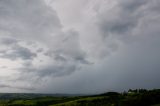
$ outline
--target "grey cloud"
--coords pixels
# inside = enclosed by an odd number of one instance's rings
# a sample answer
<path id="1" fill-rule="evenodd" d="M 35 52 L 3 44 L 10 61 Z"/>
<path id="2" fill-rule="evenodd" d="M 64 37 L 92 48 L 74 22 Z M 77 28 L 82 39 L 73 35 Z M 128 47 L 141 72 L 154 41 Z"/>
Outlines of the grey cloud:
<path id="1" fill-rule="evenodd" d="M 6 46 L 6 45 L 15 43 L 13 48 L 10 50 L 5 51 L 1 51 L 1 58 L 6 58 L 14 60 L 18 58 L 25 59 L 23 60 L 31 59 L 35 57 L 36 57 L 36 53 L 31 52 L 28 48 L 20 46 L 17 44 L 17 39 L 21 41 L 28 42 L 37 42 L 41 43 L 45 45 L 48 45 L 48 39 L 52 39 L 50 38 L 52 32 L 56 33 L 60 31 L 62 27 L 55 11 L 48 6 L 47 6 L 43 0 L 37 0 L 39 1 L 33 0 L 12 0 L 14 1 L 6 0 L 1 0 L 0 3 L 0 26 L 1 32 L 5 32 L 4 34 L 0 34 L 2 37 L 0 41 L 2 44 Z M 39 53 L 43 50 L 38 50 Z M 8 36 L 9 37 L 4 37 L 4 36 Z"/>
<path id="2" fill-rule="evenodd" d="M 32 42 L 37 42 L 46 47 L 46 49 L 49 49 L 49 54 L 44 54 L 52 57 L 49 59 L 53 60 L 57 60 L 62 62 L 62 63 L 66 61 L 67 62 L 76 62 L 75 67 L 82 63 L 83 64 L 85 64 L 90 63 L 86 60 L 86 56 L 82 49 L 81 48 L 79 43 L 78 32 L 74 31 L 74 30 L 63 32 L 62 30 L 62 26 L 57 15 L 57 14 L 51 7 L 47 6 L 43 0 L 36 1 L 20 0 L 13 1 L 7 0 L 2 0 L 1 2 L 0 21 L 2 30 L 8 32 L 10 37 L 14 37 L 21 40 L 22 41 L 27 42 L 31 41 Z M 31 60 L 36 57 L 37 57 L 37 54 L 41 52 L 45 52 L 45 50 L 39 49 L 36 51 L 37 53 L 32 52 L 32 51 L 25 47 L 20 46 L 17 44 L 10 50 L 6 51 L 3 53 L 1 53 L 1 58 L 6 58 L 14 60 L 20 58 L 24 60 Z"/>
<path id="3" fill-rule="evenodd" d="M 27 0 L 12 0 L 14 1 L 6 0 L 1 0 L 0 3 L 0 9 L 1 7 L 0 16 L 0 21 L 1 25 L 0 26 L 1 30 L 5 31 L 12 35 L 13 36 L 23 39 L 23 38 L 31 40 L 37 39 L 38 40 L 44 40 L 47 38 L 43 36 L 46 35 L 50 34 L 50 32 L 56 32 L 60 30 L 61 29 L 61 25 L 57 16 L 56 12 L 46 5 L 43 0 L 37 0 L 39 1 L 33 0 L 35 1 Z"/>
<path id="4" fill-rule="evenodd" d="M 10 49 L 6 51 L 6 50 L 1 52 L 0 56 L 1 58 L 5 58 L 13 60 L 15 60 L 19 58 L 25 60 L 32 59 L 36 57 L 38 55 L 34 53 L 33 53 L 27 48 L 17 45 L 15 46 Z"/>
<path id="5" fill-rule="evenodd" d="M 144 11 L 146 10 L 143 10 L 144 6 L 148 5 L 149 3 L 149 1 L 145 0 L 140 1 L 136 0 L 118 0 L 116 4 L 116 5 L 111 8 L 104 7 L 103 10 L 103 12 L 99 7 L 100 10 L 96 12 L 95 26 L 98 28 L 99 32 L 99 36 L 101 36 L 103 40 L 101 41 L 102 43 L 101 47 L 98 48 L 102 48 L 101 52 L 99 53 L 99 57 L 102 58 L 108 57 L 115 53 L 117 51 L 118 51 L 122 43 L 130 43 L 135 42 L 136 39 L 134 31 L 143 19 L 144 17 Z M 103 4 L 102 7 L 104 6 Z"/>
<path id="6" fill-rule="evenodd" d="M 25 62 L 21 64 L 25 67 L 31 67 L 32 65 L 33 64 L 29 61 L 25 61 Z"/>
<path id="7" fill-rule="evenodd" d="M 160 62 L 160 51 L 159 47 L 160 43 L 160 35 L 159 37 L 160 29 L 159 0 L 106 0 L 97 0 L 91 1 L 79 0 L 76 7 L 74 3 L 78 0 L 70 0 L 64 3 L 64 0 L 59 0 L 56 2 L 61 4 L 54 7 L 58 11 L 55 11 L 42 0 L 0 0 L 0 40 L 1 46 L 7 46 L 5 50 L 0 48 L 0 55 L 1 59 L 8 58 L 6 59 L 14 60 L 19 64 L 17 59 L 21 59 L 21 66 L 14 69 L 18 73 L 11 75 L 16 77 L 14 81 L 19 82 L 16 87 L 24 89 L 21 83 L 33 85 L 41 92 L 45 92 L 84 93 L 104 92 L 108 90 L 116 90 L 118 91 L 131 88 L 159 88 Z M 73 5 L 75 9 L 73 12 L 78 14 L 81 18 L 76 21 L 72 21 L 73 16 L 69 10 L 73 10 Z M 4 88 L 18 89 L 12 85 L 4 85 L 0 85 Z M 58 14 L 62 20 L 64 26 L 61 25 Z M 27 46 L 20 45 L 20 42 L 25 43 Z M 83 4 L 85 1 L 85 6 L 78 6 L 79 4 Z M 115 2 L 115 5 L 109 4 Z M 72 5 L 64 4 L 66 3 L 70 3 Z M 39 62 L 39 60 L 43 60 L 43 62 Z M 100 5 L 96 6 L 92 6 L 98 4 Z M 11 68 L 9 66 L 6 70 Z M 67 14 L 68 10 L 70 14 Z M 68 31 L 72 27 L 74 28 Z"/>
<path id="8" fill-rule="evenodd" d="M 0 43 L 4 45 L 8 45 L 15 44 L 19 41 L 15 39 L 10 37 L 3 37 L 1 38 L 0 39 Z"/>
<path id="9" fill-rule="evenodd" d="M 65 63 L 61 65 L 54 65 L 52 64 L 45 67 L 42 67 L 36 68 L 31 65 L 28 67 L 24 67 L 16 69 L 16 70 L 20 70 L 18 71 L 22 74 L 21 75 L 17 80 L 21 79 L 22 80 L 26 80 L 24 81 L 29 80 L 29 81 L 31 80 L 36 82 L 37 84 L 38 80 L 43 80 L 43 78 L 49 77 L 53 78 L 51 77 L 55 78 L 53 77 L 60 77 L 69 75 L 76 71 L 78 69 L 78 65 L 77 67 L 76 63 Z M 34 77 L 33 79 L 28 77 Z"/>
<path id="10" fill-rule="evenodd" d="M 55 34 L 57 36 L 61 36 L 63 40 L 65 35 L 66 34 L 61 31 L 62 26 L 61 25 L 58 17 L 55 11 L 48 6 L 47 6 L 43 0 L 36 1 L 20 0 L 13 1 L 7 0 L 1 0 L 0 3 L 1 10 L 0 13 L 0 20 L 1 26 L 0 24 L 1 30 L 2 30 L 9 33 L 9 35 L 10 39 L 1 39 L 3 45 L 16 43 L 9 50 L 1 51 L 1 58 L 5 58 L 13 60 L 19 59 L 26 60 L 31 60 L 38 56 L 37 55 L 37 54 L 44 51 L 42 47 L 36 51 L 37 53 L 32 52 L 29 48 L 24 47 L 17 43 L 16 40 L 14 42 L 14 36 L 16 39 L 20 39 L 20 41 L 29 42 L 29 41 L 33 42 L 37 42 L 45 45 L 50 50 L 52 55 L 53 55 L 51 59 L 60 60 L 62 61 L 62 57 L 61 54 L 65 56 L 64 58 L 68 61 L 66 62 L 79 61 L 80 59 L 84 59 L 83 55 L 80 53 L 82 52 L 77 42 L 78 40 L 79 39 L 73 37 L 77 35 L 78 34 L 74 33 L 66 36 L 74 36 L 67 39 L 69 40 L 64 41 L 61 42 L 65 44 L 60 45 L 57 47 L 53 48 L 47 46 L 54 46 L 53 41 L 52 41 L 54 37 L 51 37 Z M 62 66 L 56 66 L 53 64 L 53 69 L 47 68 L 43 70 L 39 69 L 37 69 L 36 73 L 41 73 L 38 75 L 44 76 L 46 76 L 42 74 L 46 74 L 49 75 L 49 73 L 57 73 L 60 75 L 64 75 L 68 73 L 72 72 L 73 68 L 72 68 L 65 66 L 65 68 Z M 22 66 L 27 67 L 32 65 L 31 63 L 27 63 Z M 56 49 L 56 54 L 53 53 L 53 49 Z M 72 49 L 68 50 L 70 47 L 68 46 L 74 46 Z M 76 67 L 79 63 L 77 63 L 72 67 Z M 57 33 L 62 33 L 61 35 L 57 35 Z M 29 68 L 28 71 L 30 70 Z"/>
<path id="11" fill-rule="evenodd" d="M 40 66 L 36 67 L 34 65 L 27 62 L 24 62 L 23 66 L 20 68 L 15 69 L 18 70 L 21 76 L 20 77 L 21 80 L 26 80 L 30 82 L 31 80 L 31 76 L 34 76 L 33 81 L 37 82 L 35 83 L 39 82 L 40 78 L 42 80 L 47 77 L 55 78 L 58 77 L 66 76 L 70 75 L 76 71 L 82 66 L 80 65 L 87 65 L 91 63 L 86 59 L 87 57 L 85 53 L 83 51 L 80 46 L 78 37 L 78 33 L 76 32 L 68 31 L 65 36 L 62 36 L 62 38 L 59 43 L 58 46 L 53 49 L 52 48 L 48 50 L 47 51 L 42 48 L 38 49 L 38 51 L 36 50 L 37 53 L 40 50 L 44 56 L 49 57 L 50 59 L 49 63 L 43 66 L 39 65 Z M 20 78 L 16 79 L 19 80 L 19 79 Z"/>
<path id="12" fill-rule="evenodd" d="M 107 5 L 113 1 L 106 3 L 104 0 L 94 0 L 101 3 L 102 8 L 98 12 L 98 10 L 94 11 L 97 15 L 92 19 L 97 21 L 96 25 L 99 29 L 100 33 L 95 36 L 93 32 L 93 37 L 102 36 L 103 40 L 102 41 L 102 45 L 98 45 L 96 41 L 93 53 L 94 52 L 102 52 L 102 54 L 106 54 L 106 51 L 113 55 L 108 55 L 94 64 L 90 66 L 86 67 L 80 71 L 77 71 L 73 76 L 73 74 L 68 78 L 60 78 L 58 83 L 51 80 L 49 90 L 48 92 L 52 92 L 53 88 L 55 91 L 64 92 L 76 93 L 77 92 L 86 93 L 105 92 L 110 90 L 123 91 L 132 88 L 134 89 L 141 88 L 151 89 L 160 87 L 159 81 L 160 71 L 160 47 L 159 49 L 160 41 L 160 35 L 159 37 L 160 29 L 160 17 L 159 12 L 160 14 L 159 7 L 160 3 L 159 0 L 117 0 L 114 2 L 118 3 L 112 7 L 108 8 Z M 104 48 L 104 51 L 100 51 L 96 48 Z M 93 4 L 92 0 L 91 2 L 92 6 Z M 92 29 L 88 28 L 89 29 L 94 32 Z M 87 25 L 83 23 L 82 25 Z"/>
<path id="13" fill-rule="evenodd" d="M 38 70 L 37 72 L 38 76 L 43 77 L 47 77 L 45 76 L 49 77 L 47 76 L 54 76 L 52 77 L 56 76 L 54 77 L 63 76 L 69 75 L 75 71 L 76 71 L 76 66 L 74 65 L 69 66 L 71 65 L 68 66 L 53 66 L 47 67 L 43 69 Z"/>
<path id="14" fill-rule="evenodd" d="M 44 55 L 48 56 L 58 61 L 63 61 L 63 62 L 67 61 L 65 62 L 70 61 L 75 61 L 76 64 L 78 62 L 83 64 L 87 64 L 90 62 L 87 60 L 87 56 L 85 52 L 85 51 L 82 50 L 80 44 L 79 40 L 79 36 L 78 32 L 77 32 L 73 30 L 70 30 L 64 33 L 66 34 L 63 36 L 61 36 L 61 40 L 58 43 L 57 47 L 55 47 L 52 51 L 52 49 L 47 51 L 47 52 L 44 53 Z"/>
<path id="15" fill-rule="evenodd" d="M 118 19 L 108 20 L 100 20 L 103 22 L 99 23 L 100 25 L 100 29 L 101 29 L 103 33 L 101 33 L 105 36 L 109 36 L 110 33 L 114 33 L 123 35 L 124 34 L 134 28 L 137 23 L 136 20 L 133 19 L 132 21 L 132 17 L 130 15 L 126 14 L 127 15 L 118 16 L 120 15 L 116 16 L 117 18 Z"/>
<path id="16" fill-rule="evenodd" d="M 123 39 L 130 39 L 132 37 L 131 34 L 132 30 L 139 24 L 141 18 L 143 18 L 143 13 L 144 12 L 140 11 L 141 7 L 151 2 L 144 0 L 141 1 L 137 0 L 120 0 L 116 6 L 112 9 L 111 9 L 109 14 L 104 12 L 102 14 L 101 12 L 99 17 L 103 17 L 98 21 L 99 27 L 101 31 L 104 36 L 108 36 L 113 34 L 118 36 Z"/>
<path id="17" fill-rule="evenodd" d="M 125 10 L 126 11 L 132 12 L 132 13 L 140 8 L 145 5 L 148 1 L 146 0 L 140 0 L 142 1 L 134 0 L 136 1 L 130 0 L 120 0 L 119 5 L 119 6 Z"/>
<path id="18" fill-rule="evenodd" d="M 152 34 L 148 36 L 148 34 L 144 32 L 148 32 L 146 31 L 148 30 L 142 28 L 147 27 L 145 26 L 140 26 L 145 24 L 147 25 L 147 23 L 151 25 L 155 25 L 154 21 L 150 23 L 149 20 L 152 20 L 156 15 L 157 17 L 159 13 L 157 13 L 157 7 L 159 4 L 160 3 L 156 0 L 152 1 L 146 0 L 138 1 L 140 0 L 118 0 L 116 6 L 115 6 L 107 11 L 97 12 L 97 19 L 96 24 L 99 29 L 100 33 L 105 40 L 104 41 L 104 45 L 105 45 L 107 49 L 106 52 L 102 53 L 103 54 L 111 54 L 116 51 L 119 50 L 121 43 L 123 44 L 127 43 L 126 44 L 132 43 L 139 42 L 139 39 L 145 39 L 144 36 L 148 37 L 154 34 L 156 29 L 148 29 Z M 109 45 L 106 43 L 105 42 L 108 42 L 108 39 L 114 45 L 115 45 L 116 48 L 110 48 Z M 153 20 L 157 21 L 159 24 L 158 19 L 156 19 Z M 142 30 L 143 29 L 143 32 L 141 31 L 139 31 Z M 110 40 L 110 37 L 111 38 L 113 39 Z"/>
<path id="19" fill-rule="evenodd" d="M 11 87 L 9 85 L 1 84 L 0 83 L 0 87 Z"/>
<path id="20" fill-rule="evenodd" d="M 58 61 L 67 61 L 67 59 L 63 56 L 62 56 L 59 54 L 55 54 L 54 59 Z"/>
<path id="21" fill-rule="evenodd" d="M 56 12 L 42 0 L 12 0 L 14 1 L 6 0 L 1 0 L 0 3 L 0 32 L 4 32 L 0 36 L 5 37 L 3 36 L 8 36 L 8 38 L 2 39 L 0 38 L 2 42 L 3 46 L 10 45 L 4 49 L 6 50 L 2 49 L 0 53 L 0 58 L 5 59 L 14 60 L 15 63 L 22 65 L 19 69 L 19 67 L 12 69 L 18 73 L 15 76 L 15 81 L 33 84 L 33 82 L 40 82 L 36 79 L 42 79 L 46 77 L 57 77 L 69 75 L 74 72 L 83 64 L 88 64 L 87 56 L 81 48 L 79 40 L 79 36 L 78 32 L 73 30 L 65 31 L 62 30 L 62 26 Z M 45 61 L 40 63 L 37 59 Z M 33 79 L 29 77 L 34 76 Z M 39 46 L 35 45 L 39 43 Z M 24 80 L 20 80 L 21 77 Z M 46 53 L 47 49 L 49 52 Z M 21 62 L 18 60 L 21 59 Z M 22 84 L 17 84 L 20 85 Z"/>
<path id="22" fill-rule="evenodd" d="M 86 58 L 87 60 L 87 55 L 85 53 L 81 48 L 79 40 L 79 35 L 76 31 L 72 30 L 71 30 L 66 33 L 66 37 L 63 39 L 62 40 L 62 41 L 59 48 L 57 48 L 56 52 L 55 50 L 55 54 L 56 54 L 66 57 L 68 59 L 70 59 L 74 61 L 78 62 L 78 61 L 82 63 L 89 63 L 88 59 L 87 61 Z"/>
<path id="23" fill-rule="evenodd" d="M 109 57 L 105 59 L 111 60 L 106 63 L 100 63 L 106 65 L 106 66 L 107 67 L 103 66 L 97 69 L 101 70 L 105 70 L 102 74 L 107 73 L 104 75 L 111 75 L 111 77 L 108 76 L 108 80 L 110 80 L 111 81 L 107 83 L 109 87 L 105 86 L 107 88 L 111 87 L 111 89 L 122 90 L 132 88 L 146 88 L 150 89 L 155 88 L 159 88 L 160 84 L 158 83 L 159 77 L 158 77 L 160 74 L 158 70 L 160 70 L 159 63 L 160 59 L 158 54 L 160 53 L 160 50 L 158 46 L 160 41 L 159 31 L 160 25 L 160 18 L 157 6 L 160 5 L 160 2 L 157 0 L 150 1 L 150 0 L 141 1 L 135 0 L 121 0 L 116 2 L 119 4 L 110 9 L 110 11 L 105 11 L 101 13 L 99 13 L 97 17 L 98 26 L 102 35 L 105 36 L 106 42 L 110 37 L 114 37 L 113 38 L 111 42 L 113 42 L 113 45 L 117 38 L 120 43 L 115 47 L 117 48 L 115 54 L 113 53 L 112 52 L 113 56 L 109 56 Z M 104 79 L 100 81 L 107 80 L 107 78 L 103 77 L 105 78 Z M 105 43 L 103 44 L 107 47 Z M 97 85 L 99 85 L 97 81 Z M 119 45 L 122 44 L 123 46 Z M 109 65 L 106 64 L 108 63 Z"/>
<path id="24" fill-rule="evenodd" d="M 26 91 L 31 90 L 32 90 L 32 91 L 36 89 L 32 87 L 26 87 L 16 86 L 18 85 L 14 86 L 5 84 L 0 84 L 0 87 L 3 88 L 10 88 L 14 89 L 12 88 L 22 90 L 28 90 Z"/>
<path id="25" fill-rule="evenodd" d="M 44 51 L 43 48 L 40 48 L 36 51 L 39 53 L 43 52 Z"/>
<path id="26" fill-rule="evenodd" d="M 116 0 L 118 4 L 109 9 L 109 11 L 105 3 L 101 2 L 101 6 L 105 7 L 103 11 L 96 11 L 97 15 L 93 18 L 98 23 L 94 24 L 100 29 L 100 33 L 95 36 L 93 32 L 93 37 L 102 36 L 103 40 L 101 41 L 102 45 L 98 45 L 98 43 L 94 41 L 95 45 L 94 50 L 90 54 L 90 55 L 94 52 L 100 53 L 105 56 L 101 59 L 99 61 L 96 57 L 97 62 L 91 65 L 81 69 L 81 71 L 77 71 L 66 78 L 62 77 L 58 79 L 58 83 L 57 84 L 57 80 L 51 81 L 48 88 L 48 92 L 63 92 L 78 93 L 76 92 L 85 93 L 92 93 L 99 92 L 97 93 L 105 92 L 111 90 L 122 91 L 126 90 L 130 88 L 147 88 L 145 89 L 159 88 L 160 86 L 159 82 L 160 68 L 160 57 L 159 59 L 160 50 L 159 46 L 160 38 L 159 34 L 160 32 L 159 27 L 160 29 L 160 18 L 158 8 L 157 8 L 160 2 L 157 0 L 145 0 L 140 1 L 136 0 Z M 64 49 L 58 51 L 58 54 L 63 53 L 59 56 L 66 58 L 67 51 Z M 74 60 L 78 59 L 79 55 L 72 51 L 71 53 Z M 70 38 L 63 41 L 69 42 Z M 113 55 L 106 55 L 108 52 Z M 101 51 L 97 48 L 102 48 L 103 50 Z M 92 29 L 88 28 L 90 30 L 94 32 Z M 73 47 L 73 51 L 75 46 L 70 46 Z M 86 25 L 85 23 L 81 25 Z M 88 45 L 91 43 L 89 41 Z M 64 57 L 63 52 L 65 55 Z M 63 47 L 66 48 L 66 46 Z"/>
<path id="27" fill-rule="evenodd" d="M 1 66 L 0 68 L 5 69 L 9 67 L 6 66 Z"/>
<path id="28" fill-rule="evenodd" d="M 85 53 L 76 54 L 76 53 L 72 55 L 68 55 L 64 54 L 67 52 L 63 51 L 55 51 L 53 55 L 52 53 L 52 57 L 56 60 L 59 61 L 68 62 L 66 61 L 71 61 L 78 62 L 84 64 L 89 64 L 90 62 L 85 58 L 87 58 L 85 54 Z"/>

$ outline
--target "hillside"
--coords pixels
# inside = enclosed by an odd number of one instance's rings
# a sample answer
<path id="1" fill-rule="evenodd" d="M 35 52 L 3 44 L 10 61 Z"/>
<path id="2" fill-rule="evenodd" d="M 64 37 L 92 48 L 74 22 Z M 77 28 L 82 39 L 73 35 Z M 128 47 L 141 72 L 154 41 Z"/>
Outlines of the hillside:
<path id="1" fill-rule="evenodd" d="M 126 92 L 121 93 L 113 92 L 109 92 L 97 95 L 87 96 L 76 96 L 72 97 L 68 96 L 54 97 L 54 95 L 43 95 L 43 96 L 39 94 L 33 94 L 32 93 L 33 97 L 29 93 L 30 97 L 26 96 L 23 96 L 26 94 L 18 94 L 22 96 L 22 98 L 19 97 L 21 96 L 15 97 L 18 95 L 14 94 L 12 94 L 12 96 L 14 95 L 15 98 L 13 98 L 3 99 L 1 95 L 0 98 L 1 96 L 0 105 L 1 106 L 160 106 L 160 89 L 150 90 L 140 89 L 138 90 L 130 90 Z"/>

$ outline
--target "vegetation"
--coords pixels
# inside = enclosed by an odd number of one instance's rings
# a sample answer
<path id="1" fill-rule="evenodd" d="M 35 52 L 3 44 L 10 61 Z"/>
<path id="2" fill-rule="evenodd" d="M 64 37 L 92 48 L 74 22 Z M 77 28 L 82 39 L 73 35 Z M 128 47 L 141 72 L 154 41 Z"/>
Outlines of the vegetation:
<path id="1" fill-rule="evenodd" d="M 67 96 L 65 94 L 64 98 L 62 95 L 61 97 L 52 95 L 45 95 L 33 94 L 33 97 L 32 94 L 18 94 L 20 96 L 16 96 L 18 95 L 16 94 L 8 94 L 9 97 L 7 97 L 4 93 L 2 97 L 0 93 L 0 98 L 1 98 L 0 102 L 0 106 L 160 106 L 160 89 L 150 90 L 141 89 L 131 90 L 131 89 L 126 92 L 120 93 L 114 92 L 110 92 L 98 95 L 86 96 L 73 96 L 75 97 Z"/>

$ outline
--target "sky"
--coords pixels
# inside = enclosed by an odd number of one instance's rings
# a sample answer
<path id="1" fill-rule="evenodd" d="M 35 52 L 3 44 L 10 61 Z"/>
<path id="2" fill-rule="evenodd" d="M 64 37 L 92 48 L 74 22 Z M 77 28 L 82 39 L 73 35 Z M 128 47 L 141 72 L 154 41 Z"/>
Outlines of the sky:
<path id="1" fill-rule="evenodd" d="M 122 91 L 130 89 L 142 88 L 149 89 L 160 88 L 160 39 L 160 0 L 0 0 L 0 92 L 15 92 L 22 93 L 20 92 L 33 93 L 55 93 L 86 94 L 90 94 L 101 93 L 109 91 Z"/>

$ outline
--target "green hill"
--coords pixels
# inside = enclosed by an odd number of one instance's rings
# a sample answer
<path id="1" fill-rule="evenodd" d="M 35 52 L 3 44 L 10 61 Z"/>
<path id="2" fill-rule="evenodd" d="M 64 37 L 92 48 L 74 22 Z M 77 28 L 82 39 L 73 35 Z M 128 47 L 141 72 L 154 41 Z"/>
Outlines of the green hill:
<path id="1" fill-rule="evenodd" d="M 85 96 L 73 96 L 75 97 L 67 96 L 56 97 L 49 95 L 38 96 L 40 95 L 38 94 L 34 94 L 32 98 L 31 93 L 29 97 L 28 96 L 24 96 L 24 94 L 22 94 L 23 96 L 21 97 L 19 93 L 17 98 L 16 95 L 12 94 L 13 97 L 12 98 L 4 99 L 1 97 L 2 98 L 0 101 L 0 106 L 160 106 L 160 89 L 151 90 L 139 89 L 137 90 L 130 90 L 127 92 L 120 93 L 114 92 L 109 92 L 97 95 Z M 14 97 L 16 98 L 13 98 Z"/>

